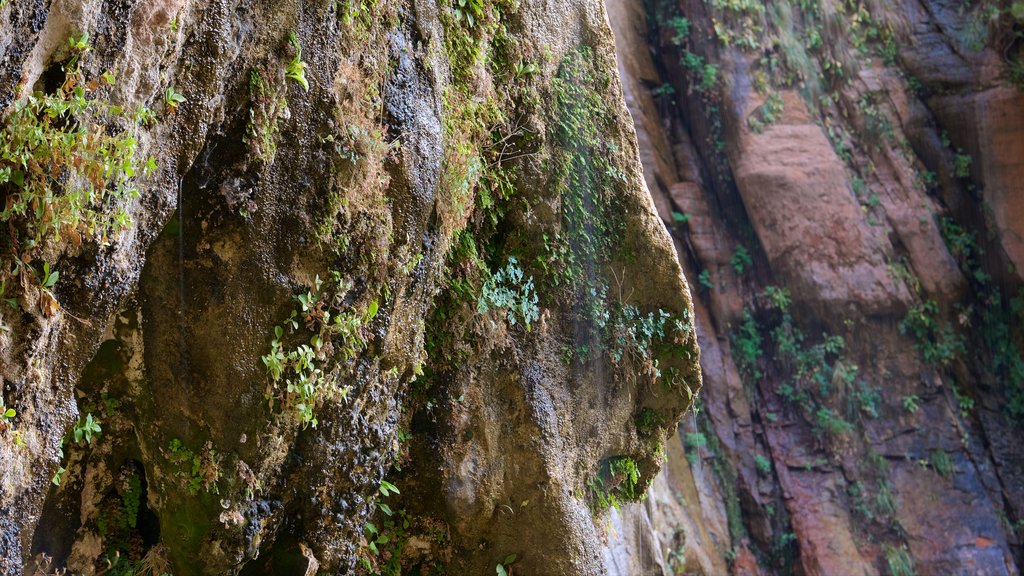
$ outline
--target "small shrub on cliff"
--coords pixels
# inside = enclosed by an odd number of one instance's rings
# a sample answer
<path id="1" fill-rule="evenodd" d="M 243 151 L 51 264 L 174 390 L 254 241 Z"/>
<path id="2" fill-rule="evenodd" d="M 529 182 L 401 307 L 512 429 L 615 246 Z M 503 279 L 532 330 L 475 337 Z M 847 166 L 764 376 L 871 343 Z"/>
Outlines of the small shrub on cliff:
<path id="1" fill-rule="evenodd" d="M 595 512 L 600 512 L 612 507 L 618 509 L 620 505 L 620 498 L 629 501 L 637 501 L 643 498 L 644 494 L 640 488 L 640 473 L 636 461 L 632 458 L 624 456 L 617 456 L 608 459 L 603 462 L 597 474 L 587 482 L 587 489 L 593 503 Z"/>
<path id="2" fill-rule="evenodd" d="M 886 563 L 891 576 L 916 576 L 916 571 L 913 559 L 905 545 L 897 548 L 887 544 L 884 546 Z"/>
<path id="3" fill-rule="evenodd" d="M 370 300 L 364 308 L 345 305 L 342 298 L 352 288 L 351 283 L 337 277 L 326 283 L 317 277 L 311 290 L 298 294 L 295 298 L 300 310 L 293 311 L 285 324 L 291 333 L 299 333 L 300 324 L 312 333 L 307 342 L 289 346 L 285 336 L 285 327 L 275 326 L 270 352 L 261 358 L 272 380 L 267 387 L 266 396 L 272 406 L 279 401 L 287 409 L 295 410 L 304 425 L 317 426 L 316 410 L 325 400 L 339 396 L 345 398 L 352 387 L 339 385 L 338 378 L 343 367 L 365 349 L 367 327 L 379 311 L 377 300 Z"/>
<path id="4" fill-rule="evenodd" d="M 698 283 L 700 289 L 709 290 L 715 287 L 711 279 L 709 270 L 705 268 L 698 276 Z"/>
<path id="5" fill-rule="evenodd" d="M 511 573 L 511 565 L 515 562 L 517 558 L 517 554 L 509 554 L 501 561 L 503 562 L 497 564 L 495 569 L 497 576 L 509 576 Z"/>
<path id="6" fill-rule="evenodd" d="M 176 111 L 179 105 L 186 102 L 187 100 L 181 93 L 177 92 L 173 86 L 169 86 L 165 91 L 165 102 L 169 113 Z"/>
<path id="7" fill-rule="evenodd" d="M 771 471 L 771 461 L 763 455 L 758 454 L 754 456 L 754 460 L 755 466 L 760 473 L 764 475 L 768 475 Z"/>
<path id="8" fill-rule="evenodd" d="M 912 414 L 917 412 L 919 408 L 919 404 L 920 398 L 916 395 L 909 395 L 903 397 L 902 402 L 903 407 L 905 411 Z"/>
<path id="9" fill-rule="evenodd" d="M 748 250 L 744 246 L 740 245 L 736 249 L 730 261 L 730 263 L 737 275 L 741 275 L 753 265 L 753 260 Z"/>
<path id="10" fill-rule="evenodd" d="M 1024 359 L 1018 346 L 1019 328 L 1024 308 L 1024 299 L 1019 297 L 1012 299 L 1008 307 L 998 293 L 990 298 L 982 312 L 983 325 L 982 332 L 988 349 L 992 355 L 991 369 L 1005 384 L 1006 403 L 1005 410 L 1010 419 L 1018 424 L 1024 420 Z"/>
<path id="11" fill-rule="evenodd" d="M 537 321 L 539 317 L 538 298 L 534 287 L 533 276 L 525 277 L 523 271 L 515 257 L 510 257 L 505 267 L 499 270 L 483 285 L 480 297 L 477 303 L 478 312 L 483 315 L 492 309 L 503 309 L 507 311 L 507 318 L 510 324 L 514 326 L 520 321 L 529 332 L 532 323 Z"/>
<path id="12" fill-rule="evenodd" d="M 954 467 L 952 460 L 947 452 L 941 449 L 938 449 L 931 453 L 930 462 L 932 467 L 939 475 L 948 480 L 952 478 Z"/>
<path id="13" fill-rule="evenodd" d="M 272 165 L 276 156 L 276 137 L 279 127 L 280 121 L 289 115 L 287 100 L 280 93 L 283 86 L 271 86 L 258 71 L 253 70 L 250 74 L 249 90 L 251 103 L 249 111 L 249 118 L 246 128 L 245 139 L 252 153 L 266 165 Z"/>
<path id="14" fill-rule="evenodd" d="M 757 323 L 749 310 L 744 310 L 743 321 L 738 332 L 733 336 L 734 353 L 738 366 L 743 373 L 754 380 L 760 379 L 762 374 L 757 365 L 763 353 L 762 346 L 762 337 Z"/>
<path id="15" fill-rule="evenodd" d="M 933 301 L 927 301 L 911 307 L 906 317 L 899 325 L 899 329 L 902 334 L 912 334 L 916 340 L 916 346 L 927 362 L 937 362 L 944 365 L 948 364 L 959 355 L 966 351 L 963 337 L 955 332 L 951 324 L 947 323 L 940 325 L 936 317 L 938 313 L 938 304 Z"/>

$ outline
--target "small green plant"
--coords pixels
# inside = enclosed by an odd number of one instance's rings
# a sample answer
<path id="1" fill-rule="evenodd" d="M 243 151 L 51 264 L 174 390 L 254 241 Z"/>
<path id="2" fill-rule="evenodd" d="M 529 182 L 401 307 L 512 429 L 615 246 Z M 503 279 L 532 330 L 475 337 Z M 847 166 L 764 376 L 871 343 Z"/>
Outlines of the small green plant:
<path id="1" fill-rule="evenodd" d="M 55 486 L 60 486 L 63 479 L 63 475 L 68 471 L 64 467 L 59 465 L 57 470 L 54 474 L 51 479 L 51 483 Z M 63 459 L 64 455 L 62 447 L 59 452 L 59 459 Z"/>
<path id="2" fill-rule="evenodd" d="M 917 412 L 919 408 L 919 404 L 920 398 L 916 395 L 909 395 L 903 397 L 902 402 L 903 407 L 905 411 L 912 414 Z"/>
<path id="3" fill-rule="evenodd" d="M 367 522 L 363 530 L 367 533 L 368 548 L 376 555 L 380 554 L 380 547 L 391 542 L 390 536 L 386 534 L 381 534 L 375 524 L 371 522 Z"/>
<path id="4" fill-rule="evenodd" d="M 99 421 L 94 419 L 92 413 L 88 413 L 84 419 L 80 417 L 73 428 L 73 437 L 75 443 L 81 443 L 83 438 L 88 445 L 93 441 L 94 435 L 98 436 L 102 431 Z"/>
<path id="5" fill-rule="evenodd" d="M 654 410 L 648 407 L 644 407 L 633 419 L 639 435 L 646 438 L 652 436 L 658 423 L 658 418 Z"/>
<path id="6" fill-rule="evenodd" d="M 967 419 L 974 407 L 974 400 L 968 395 L 960 390 L 958 386 L 952 385 L 951 387 L 959 409 L 961 418 Z"/>
<path id="7" fill-rule="evenodd" d="M 881 481 L 875 495 L 873 509 L 876 515 L 882 518 L 893 519 L 896 512 L 896 504 L 890 487 L 887 481 Z"/>
<path id="8" fill-rule="evenodd" d="M 1012 85 L 1020 91 L 1024 91 L 1024 57 L 1019 57 L 1010 63 L 1010 81 Z"/>
<path id="9" fill-rule="evenodd" d="M 755 466 L 760 473 L 764 475 L 768 475 L 771 471 L 771 463 L 769 459 L 762 455 L 759 454 L 754 456 L 754 460 Z"/>
<path id="10" fill-rule="evenodd" d="M 317 427 L 316 409 L 325 400 L 339 396 L 344 400 L 352 387 L 338 385 L 338 378 L 343 366 L 353 359 L 366 348 L 365 331 L 378 312 L 378 302 L 372 299 L 364 309 L 355 309 L 343 303 L 343 297 L 352 287 L 351 282 L 342 280 L 339 275 L 326 284 L 317 275 L 312 289 L 294 296 L 300 308 L 292 312 L 285 324 L 291 334 L 300 331 L 300 323 L 313 333 L 307 341 L 290 348 L 285 341 L 285 327 L 275 326 L 270 352 L 261 358 L 271 378 L 266 395 L 272 406 L 278 401 L 299 415 L 303 424 Z M 329 287 L 336 289 L 333 293 L 328 292 Z"/>
<path id="11" fill-rule="evenodd" d="M 957 334 L 948 322 L 940 326 L 936 318 L 938 311 L 938 306 L 936 302 L 930 300 L 914 306 L 909 310 L 907 316 L 899 325 L 900 332 L 904 334 L 911 333 L 916 339 L 916 346 L 928 363 L 937 362 L 944 365 L 951 363 L 954 359 L 966 351 L 963 336 Z"/>
<path id="12" fill-rule="evenodd" d="M 85 30 L 79 38 L 75 38 L 73 35 L 68 38 L 68 43 L 71 48 L 77 52 L 83 52 L 91 51 L 92 47 L 88 45 L 89 35 Z"/>
<path id="13" fill-rule="evenodd" d="M 692 432 L 686 434 L 686 446 L 693 450 L 697 450 L 708 446 L 708 440 L 704 433 L 700 432 Z"/>
<path id="14" fill-rule="evenodd" d="M 686 547 L 685 542 L 675 548 L 669 549 L 666 554 L 666 563 L 673 576 L 681 576 L 685 574 L 686 566 Z"/>
<path id="15" fill-rule="evenodd" d="M 939 475 L 948 480 L 952 478 L 954 469 L 952 460 L 947 452 L 942 449 L 937 449 L 931 453 L 930 462 L 932 467 Z"/>
<path id="16" fill-rule="evenodd" d="M 673 34 L 671 41 L 675 46 L 681 46 L 689 36 L 691 25 L 690 21 L 684 17 L 677 16 L 672 18 L 668 21 L 668 27 L 672 30 Z"/>
<path id="17" fill-rule="evenodd" d="M 916 571 L 913 559 L 905 545 L 896 547 L 886 544 L 884 547 L 886 563 L 891 576 L 916 576 Z"/>
<path id="18" fill-rule="evenodd" d="M 40 286 L 45 289 L 50 289 L 55 286 L 59 278 L 59 272 L 55 271 L 51 271 L 49 264 L 50 263 L 44 262 L 42 273 L 39 276 L 40 282 Z"/>
<path id="19" fill-rule="evenodd" d="M 823 406 L 818 408 L 816 415 L 815 429 L 824 432 L 833 438 L 839 438 L 847 435 L 853 431 L 853 425 L 841 418 L 835 411 L 827 407 Z"/>
<path id="20" fill-rule="evenodd" d="M 690 214 L 673 211 L 672 214 L 673 221 L 675 222 L 684 224 L 689 222 L 691 218 Z"/>
<path id="21" fill-rule="evenodd" d="M 484 16 L 483 4 L 483 0 L 455 0 L 454 12 L 457 20 L 462 23 L 463 19 L 470 28 L 474 27 L 479 20 Z"/>
<path id="22" fill-rule="evenodd" d="M 954 157 L 954 173 L 956 177 L 963 179 L 969 178 L 971 174 L 971 167 L 973 160 L 971 156 L 963 153 L 962 151 L 958 151 Z"/>
<path id="23" fill-rule="evenodd" d="M 166 455 L 167 459 L 178 468 L 176 475 L 192 495 L 198 495 L 201 489 L 209 493 L 219 493 L 217 483 L 220 478 L 222 458 L 213 447 L 212 442 L 208 441 L 202 450 L 197 453 L 187 448 L 180 439 L 175 438 L 170 441 Z"/>
<path id="24" fill-rule="evenodd" d="M 748 124 L 753 131 L 759 134 L 763 132 L 766 127 L 772 125 L 780 119 L 784 111 L 784 102 L 782 98 L 778 93 L 773 92 L 767 96 L 764 103 L 758 107 L 748 119 Z"/>
<path id="25" fill-rule="evenodd" d="M 617 456 L 606 459 L 602 464 L 597 475 L 588 480 L 586 485 L 593 502 L 595 512 L 600 512 L 611 507 L 618 509 L 620 505 L 620 498 L 629 501 L 639 501 L 643 496 L 643 492 L 639 491 L 640 485 L 640 472 L 635 460 L 625 456 Z"/>
<path id="26" fill-rule="evenodd" d="M 855 403 L 856 408 L 864 415 L 870 418 L 876 418 L 879 416 L 878 407 L 881 402 L 881 396 L 877 391 L 864 381 L 859 381 L 857 385 L 850 392 L 852 399 Z"/>
<path id="27" fill-rule="evenodd" d="M 730 263 L 736 274 L 741 275 L 754 264 L 749 251 L 743 246 L 739 244 L 730 260 Z"/>
<path id="28" fill-rule="evenodd" d="M 310 87 L 305 76 L 305 70 L 308 64 L 302 60 L 302 48 L 294 31 L 289 34 L 289 42 L 295 50 L 296 54 L 286 67 L 286 77 L 291 79 L 300 84 L 307 93 Z"/>
<path id="29" fill-rule="evenodd" d="M 382 497 L 386 498 L 393 494 L 400 494 L 398 488 L 393 484 L 385 480 L 382 480 L 378 490 Z M 377 501 L 378 508 L 387 516 L 392 516 L 393 512 L 390 506 L 386 503 Z"/>
<path id="30" fill-rule="evenodd" d="M 519 322 L 523 324 L 528 332 L 531 328 L 531 324 L 539 318 L 538 298 L 534 287 L 533 276 L 526 277 L 516 258 L 510 257 L 505 267 L 493 274 L 484 284 L 477 305 L 477 313 L 484 314 L 493 309 L 502 309 L 508 311 L 507 318 L 510 324 L 514 326 Z"/>
<path id="31" fill-rule="evenodd" d="M 392 494 L 401 494 L 397 487 L 393 484 L 383 479 L 380 484 L 379 489 L 380 494 L 384 497 L 388 497 Z"/>
<path id="32" fill-rule="evenodd" d="M 733 337 L 734 353 L 738 366 L 743 373 L 754 380 L 759 380 L 762 374 L 758 366 L 758 362 L 763 354 L 762 345 L 763 340 L 757 323 L 749 310 L 745 309 L 743 315 L 743 321 L 738 331 Z"/>
<path id="33" fill-rule="evenodd" d="M 0 433 L 12 428 L 12 420 L 16 415 L 17 413 L 15 409 L 5 405 L 2 399 L 0 399 Z"/>
<path id="34" fill-rule="evenodd" d="M 614 366 L 624 368 L 631 372 L 638 372 L 650 378 L 652 382 L 662 377 L 659 356 L 659 351 L 662 346 L 685 338 L 690 329 L 689 325 L 665 310 L 659 309 L 644 314 L 634 305 L 612 304 L 610 311 L 606 308 L 592 311 L 596 326 L 603 330 L 605 339 L 605 349 Z M 601 293 L 599 303 L 605 301 L 605 296 Z"/>
<path id="35" fill-rule="evenodd" d="M 682 64 L 690 73 L 691 83 L 690 92 L 695 91 L 705 93 L 710 93 L 715 87 L 717 83 L 718 73 L 718 65 L 706 62 L 704 58 L 690 51 L 683 51 Z"/>
<path id="36" fill-rule="evenodd" d="M 278 132 L 280 122 L 288 113 L 288 104 L 283 94 L 283 85 L 279 87 L 271 87 L 260 73 L 254 70 L 250 74 L 249 86 L 251 103 L 249 111 L 249 119 L 246 129 L 246 141 L 252 153 L 268 166 L 273 164 L 276 154 L 276 136 Z"/>
<path id="37" fill-rule="evenodd" d="M 704 268 L 698 276 L 697 280 L 699 285 L 702 289 L 709 290 L 713 288 L 714 286 L 710 276 L 710 271 Z"/>
<path id="38" fill-rule="evenodd" d="M 787 313 L 791 302 L 790 292 L 785 288 L 781 288 L 773 286 L 767 286 L 764 291 L 764 295 L 769 301 L 773 307 L 784 313 Z"/>
<path id="39" fill-rule="evenodd" d="M 511 576 L 511 566 L 517 559 L 517 554 L 509 554 L 501 562 L 497 564 L 495 569 L 497 576 Z"/>
<path id="40" fill-rule="evenodd" d="M 165 92 L 165 101 L 167 106 L 168 112 L 172 112 L 176 111 L 179 105 L 186 102 L 187 100 L 181 93 L 177 92 L 173 86 L 169 86 Z"/>

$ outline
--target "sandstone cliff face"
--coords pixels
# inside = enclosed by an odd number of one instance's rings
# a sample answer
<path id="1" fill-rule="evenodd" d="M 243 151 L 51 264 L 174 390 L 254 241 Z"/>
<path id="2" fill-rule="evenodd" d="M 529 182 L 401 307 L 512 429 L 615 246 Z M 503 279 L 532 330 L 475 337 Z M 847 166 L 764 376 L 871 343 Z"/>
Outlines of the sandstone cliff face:
<path id="1" fill-rule="evenodd" d="M 701 386 L 693 312 L 676 254 L 643 184 L 631 123 L 622 102 L 606 15 L 599 2 L 246 2 L 218 1 L 36 2 L 15 0 L 0 7 L 0 104 L 6 107 L 5 136 L 28 153 L 3 157 L 5 303 L 0 314 L 0 381 L 5 409 L 0 437 L 0 572 L 247 574 L 450 572 L 492 573 L 503 563 L 522 573 L 600 574 L 607 572 L 603 508 L 640 497 L 662 466 L 667 438 Z M 35 90 L 38 110 L 15 114 Z M 113 163 L 115 142 L 129 152 Z"/>
<path id="2" fill-rule="evenodd" d="M 636 125 L 645 178 L 696 293 L 695 310 L 705 386 L 695 419 L 684 418 L 669 463 L 644 506 L 621 514 L 622 536 L 608 548 L 618 573 L 777 574 L 1019 574 L 1024 478 L 1020 443 L 1022 407 L 1020 261 L 1024 94 L 1021 89 L 1023 7 L 1014 2 L 733 2 L 672 0 L 638 3 L 608 0 L 625 98 Z"/>

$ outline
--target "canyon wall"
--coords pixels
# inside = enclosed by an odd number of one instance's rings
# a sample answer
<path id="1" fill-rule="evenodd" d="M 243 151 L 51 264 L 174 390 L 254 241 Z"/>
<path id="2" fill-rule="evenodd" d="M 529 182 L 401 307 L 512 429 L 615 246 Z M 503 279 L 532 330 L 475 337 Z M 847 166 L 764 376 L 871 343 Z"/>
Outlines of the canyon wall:
<path id="1" fill-rule="evenodd" d="M 617 574 L 1018 574 L 1022 560 L 1024 371 L 1021 356 L 1021 200 L 1024 196 L 1024 5 L 1018 2 L 874 1 L 791 2 L 667 0 L 608 2 L 625 97 L 636 126 L 645 178 L 694 292 L 704 384 L 695 416 L 683 418 L 666 467 L 643 504 L 614 516 L 618 533 L 607 549 Z"/>
<path id="2" fill-rule="evenodd" d="M 0 103 L 5 109 L 0 188 L 3 221 L 0 323 L 0 573 L 95 574 L 535 573 L 606 574 L 606 509 L 640 499 L 665 461 L 668 437 L 701 386 L 693 308 L 671 241 L 644 186 L 633 129 L 621 96 L 607 16 L 601 2 L 432 2 L 285 2 L 158 0 L 99 2 L 13 0 L 0 5 Z"/>

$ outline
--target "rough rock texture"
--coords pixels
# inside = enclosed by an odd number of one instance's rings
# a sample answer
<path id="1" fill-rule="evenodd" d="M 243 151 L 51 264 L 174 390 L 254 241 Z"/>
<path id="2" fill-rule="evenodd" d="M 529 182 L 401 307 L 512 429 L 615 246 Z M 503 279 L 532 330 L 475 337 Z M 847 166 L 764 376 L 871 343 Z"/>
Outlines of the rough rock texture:
<path id="1" fill-rule="evenodd" d="M 9 108 L 35 89 L 68 99 L 77 57 L 87 98 L 154 114 L 129 126 L 106 126 L 101 115 L 62 116 L 57 126 L 97 126 L 97 132 L 132 131 L 141 157 L 154 156 L 158 170 L 135 178 L 141 195 L 128 206 L 131 222 L 98 239 L 68 221 L 63 236 L 36 245 L 5 233 L 3 264 L 11 306 L 0 312 L 0 376 L 4 406 L 17 409 L 0 430 L 0 573 L 70 573 L 278 574 L 425 571 L 492 574 L 499 563 L 513 563 L 517 573 L 606 574 L 604 506 L 639 497 L 661 467 L 667 438 L 701 386 L 692 305 L 673 247 L 644 187 L 632 127 L 622 102 L 606 14 L 600 2 L 498 2 L 459 8 L 451 2 L 42 1 L 15 0 L 0 7 L 0 104 Z M 44 262 L 61 274 L 53 286 L 36 277 Z M 66 195 L 73 180 L 57 169 L 51 186 Z M 5 200 L 16 197 L 18 183 L 2 188 Z"/>
<path id="2" fill-rule="evenodd" d="M 635 2 L 608 0 L 625 99 L 636 124 L 645 178 L 697 296 L 695 308 L 704 384 L 697 416 L 683 420 L 668 463 L 642 507 L 624 512 L 607 552 L 616 574 L 1016 574 L 1022 563 L 1022 410 L 1020 258 L 1024 101 L 1020 83 L 1022 16 L 1012 2 L 723 2 L 694 0 Z"/>

